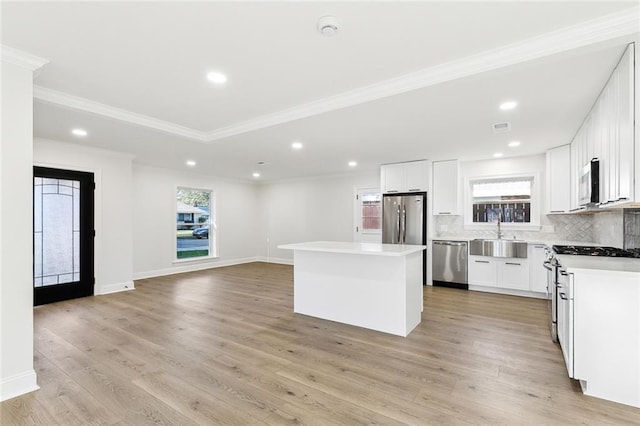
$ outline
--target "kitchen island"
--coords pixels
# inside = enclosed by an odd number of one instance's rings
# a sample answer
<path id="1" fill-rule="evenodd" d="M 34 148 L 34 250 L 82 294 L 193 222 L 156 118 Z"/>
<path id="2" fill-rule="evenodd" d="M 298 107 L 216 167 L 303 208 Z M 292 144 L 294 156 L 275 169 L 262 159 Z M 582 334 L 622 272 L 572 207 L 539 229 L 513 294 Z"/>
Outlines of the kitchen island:
<path id="1" fill-rule="evenodd" d="M 294 250 L 294 312 L 384 332 L 405 337 L 420 323 L 423 304 L 422 252 L 427 246 L 417 245 L 399 245 L 391 244 L 318 241 L 302 243 L 279 245 L 280 249 Z"/>

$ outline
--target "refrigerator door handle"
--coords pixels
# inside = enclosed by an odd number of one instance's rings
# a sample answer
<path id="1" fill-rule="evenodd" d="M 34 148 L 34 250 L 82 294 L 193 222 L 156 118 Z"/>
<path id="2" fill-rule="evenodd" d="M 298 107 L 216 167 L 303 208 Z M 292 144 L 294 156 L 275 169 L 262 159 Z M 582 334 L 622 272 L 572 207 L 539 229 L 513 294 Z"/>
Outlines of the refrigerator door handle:
<path id="1" fill-rule="evenodd" d="M 396 225 L 397 229 L 397 234 L 396 243 L 398 243 L 399 245 L 401 238 L 401 222 L 400 205 L 398 205 L 397 210 L 397 221 Z"/>
<path id="2" fill-rule="evenodd" d="M 405 244 L 406 242 L 406 207 L 407 206 L 403 205 L 403 209 L 402 213 L 403 217 L 403 222 L 402 226 L 403 230 L 403 234 L 402 243 Z"/>

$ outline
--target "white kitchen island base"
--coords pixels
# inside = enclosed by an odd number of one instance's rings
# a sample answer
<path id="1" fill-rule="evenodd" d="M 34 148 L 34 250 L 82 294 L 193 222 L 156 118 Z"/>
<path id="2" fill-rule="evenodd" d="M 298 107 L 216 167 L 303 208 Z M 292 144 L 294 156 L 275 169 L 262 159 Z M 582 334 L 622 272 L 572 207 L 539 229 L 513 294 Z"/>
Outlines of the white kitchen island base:
<path id="1" fill-rule="evenodd" d="M 294 312 L 384 332 L 405 337 L 420 323 L 423 304 L 422 253 L 426 246 L 355 243 L 314 242 L 279 246 L 279 248 L 294 250 Z"/>

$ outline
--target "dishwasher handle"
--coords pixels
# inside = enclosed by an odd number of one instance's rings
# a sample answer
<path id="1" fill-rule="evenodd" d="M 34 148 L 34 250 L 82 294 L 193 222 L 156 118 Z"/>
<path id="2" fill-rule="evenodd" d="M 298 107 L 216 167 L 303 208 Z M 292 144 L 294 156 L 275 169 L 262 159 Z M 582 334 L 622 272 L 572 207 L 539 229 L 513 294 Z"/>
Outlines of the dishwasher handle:
<path id="1" fill-rule="evenodd" d="M 466 246 L 467 244 L 467 242 L 461 242 L 443 241 L 433 241 L 433 244 L 438 245 L 457 246 Z"/>

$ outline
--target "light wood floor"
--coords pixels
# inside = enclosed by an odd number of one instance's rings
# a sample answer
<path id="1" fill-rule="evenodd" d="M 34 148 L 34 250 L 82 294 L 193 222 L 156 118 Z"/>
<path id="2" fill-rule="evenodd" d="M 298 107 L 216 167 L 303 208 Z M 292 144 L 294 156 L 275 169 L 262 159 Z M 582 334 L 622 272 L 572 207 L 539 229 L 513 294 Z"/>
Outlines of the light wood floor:
<path id="1" fill-rule="evenodd" d="M 138 281 L 135 291 L 58 303 L 35 308 L 35 364 L 41 390 L 1 403 L 1 425 L 37 425 L 240 424 L 545 424 L 639 424 L 640 410 L 582 395 L 577 384 L 568 379 L 559 348 L 550 341 L 546 320 L 546 301 L 432 287 L 425 289 L 425 307 L 421 324 L 406 338 L 292 314 L 292 267 L 255 263 Z"/>

